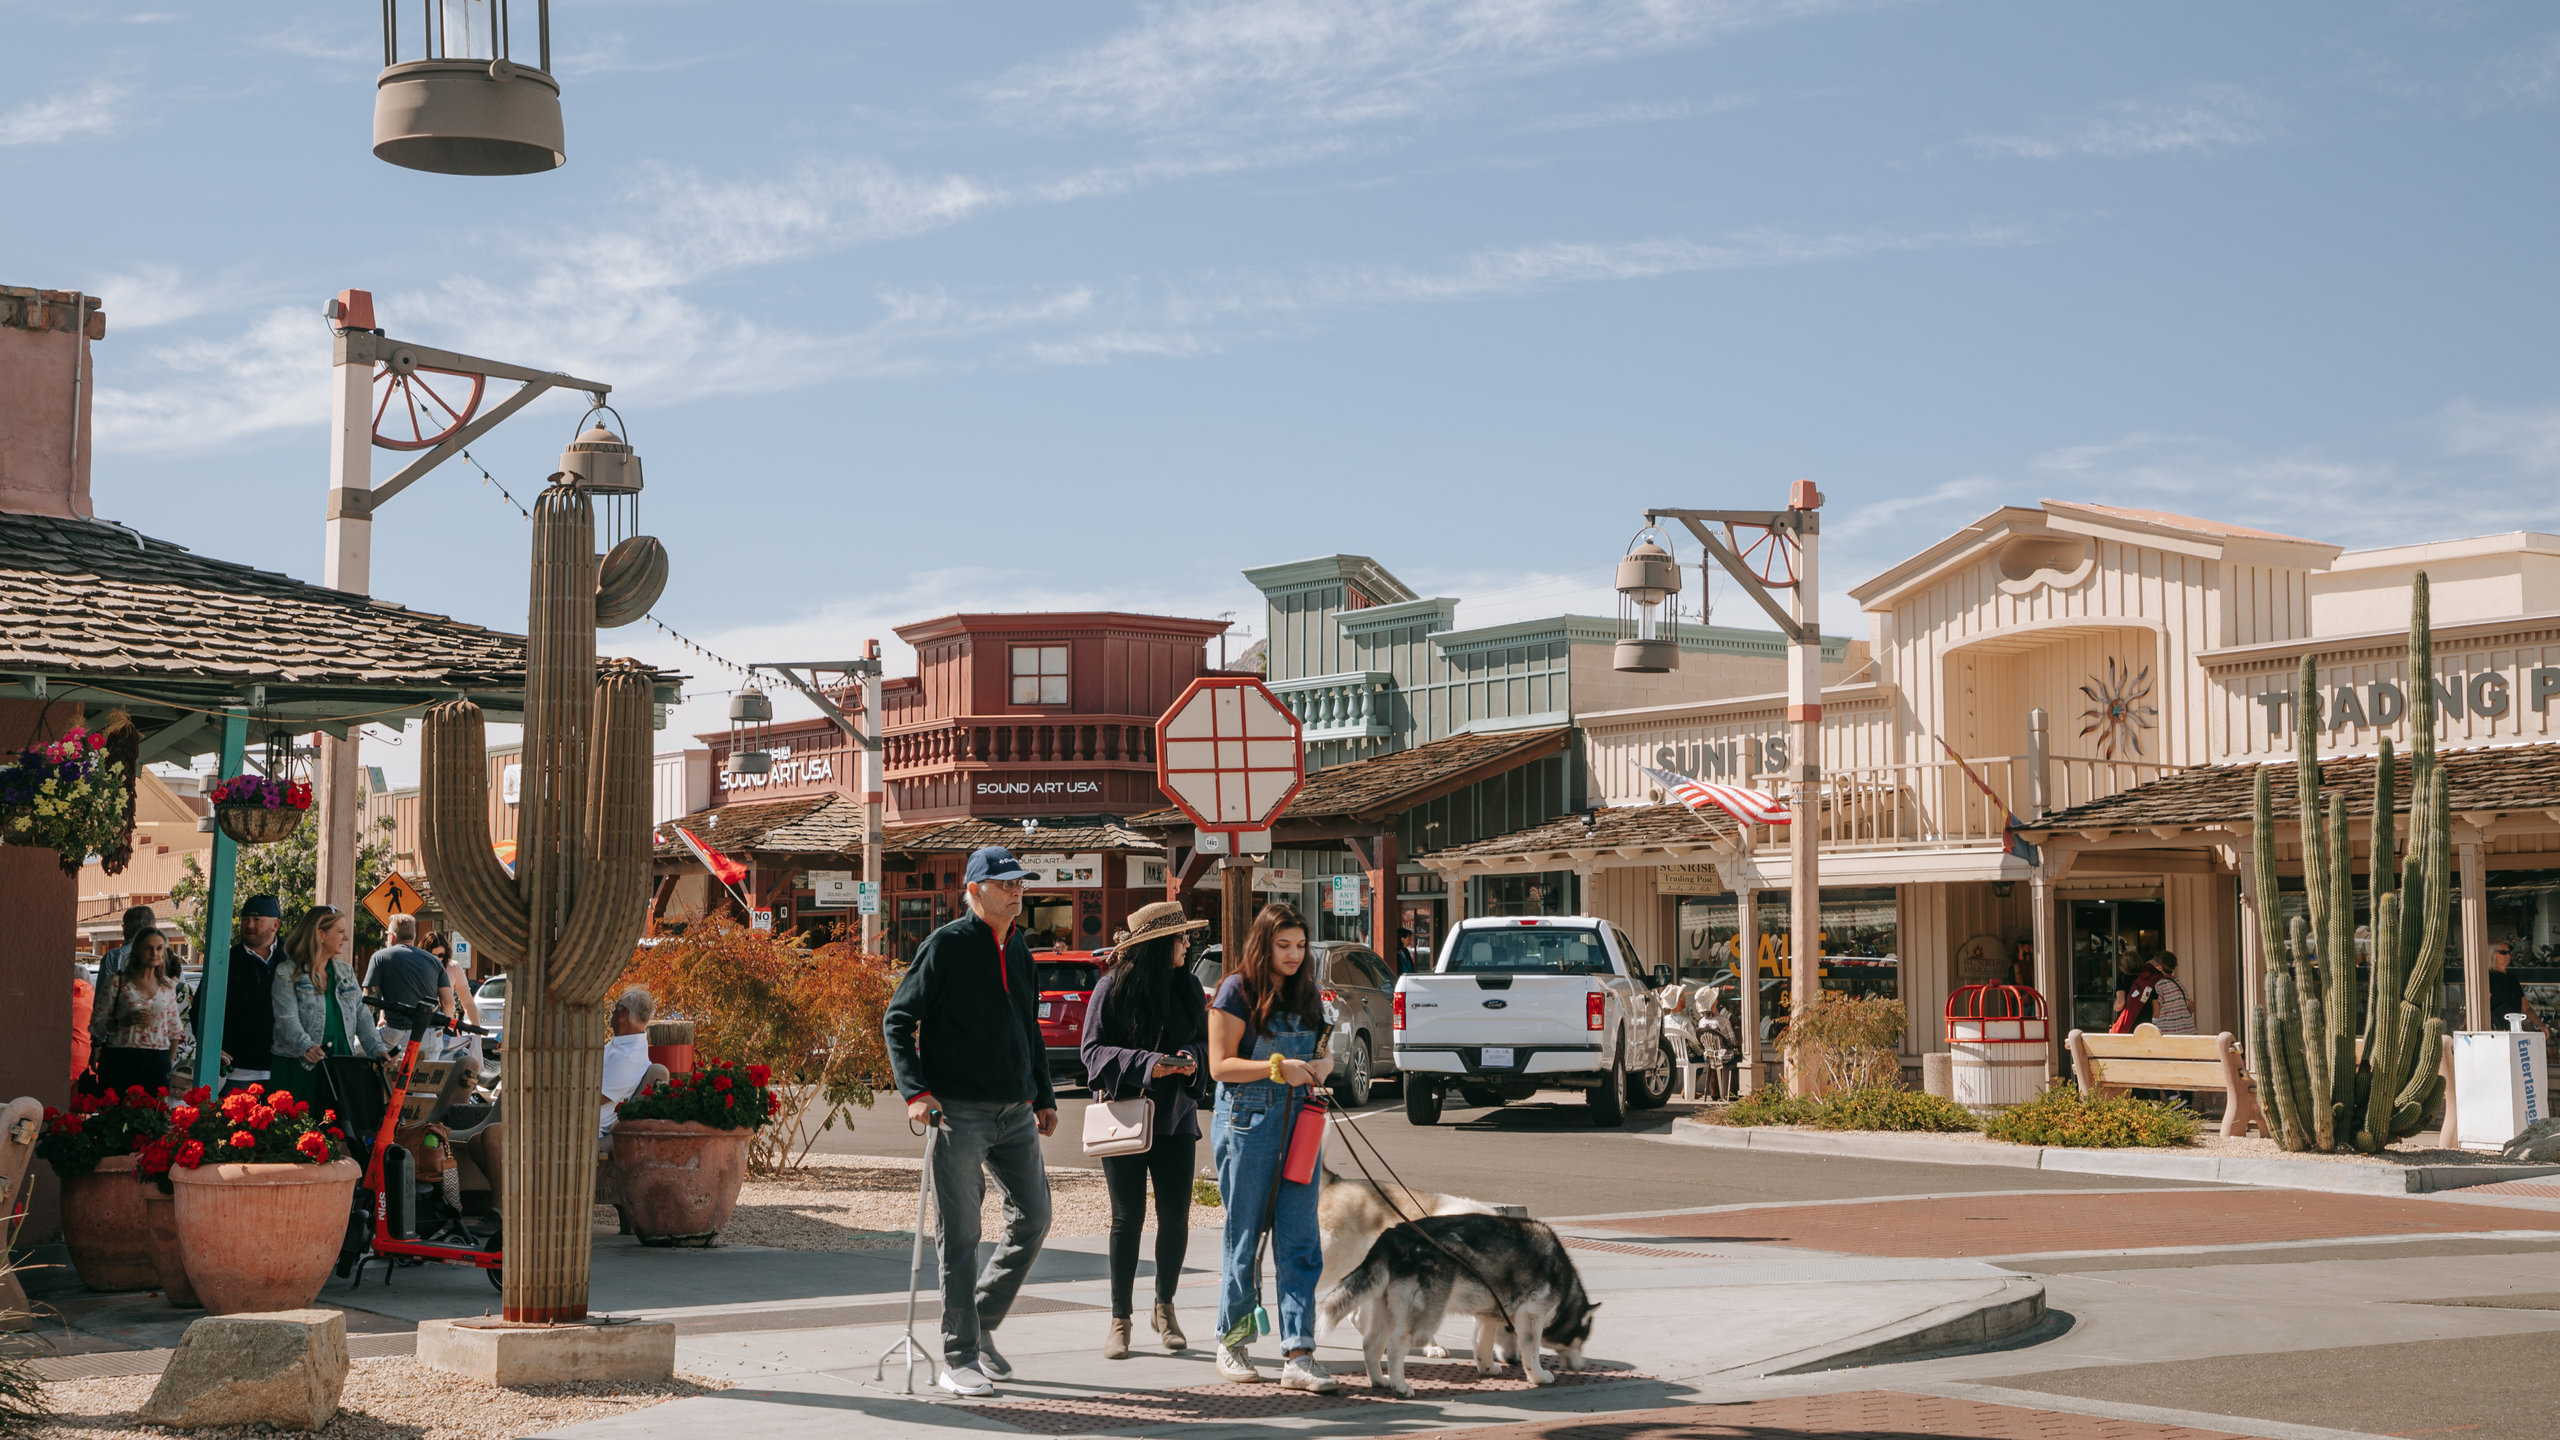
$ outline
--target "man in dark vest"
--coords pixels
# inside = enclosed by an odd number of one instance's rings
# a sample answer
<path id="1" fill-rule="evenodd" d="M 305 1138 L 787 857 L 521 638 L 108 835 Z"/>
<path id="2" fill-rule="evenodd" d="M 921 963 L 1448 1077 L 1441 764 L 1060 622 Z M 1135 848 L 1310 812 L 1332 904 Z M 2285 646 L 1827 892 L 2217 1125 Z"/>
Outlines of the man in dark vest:
<path id="1" fill-rule="evenodd" d="M 270 893 L 250 896 L 237 913 L 236 937 L 229 953 L 221 1043 L 222 1093 L 268 1080 L 274 1017 L 271 984 L 281 922 L 279 899 Z M 203 1035 L 201 989 L 196 999 L 195 1033 Z"/>

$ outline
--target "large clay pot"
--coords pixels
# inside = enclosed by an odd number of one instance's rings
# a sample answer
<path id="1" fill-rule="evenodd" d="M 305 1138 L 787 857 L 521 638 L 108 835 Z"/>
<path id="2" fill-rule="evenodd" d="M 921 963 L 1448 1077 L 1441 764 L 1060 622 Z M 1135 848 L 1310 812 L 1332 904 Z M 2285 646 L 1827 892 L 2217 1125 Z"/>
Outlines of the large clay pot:
<path id="1" fill-rule="evenodd" d="M 632 1231 L 645 1245 L 710 1244 L 733 1212 L 745 1177 L 748 1146 L 754 1132 L 748 1129 L 718 1129 L 697 1123 L 656 1120 L 621 1120 L 613 1129 L 612 1161 L 619 1178 L 620 1205 Z"/>
<path id="2" fill-rule="evenodd" d="M 150 1256 L 142 1187 L 134 1177 L 135 1157 L 126 1155 L 104 1158 L 90 1174 L 61 1178 L 62 1234 L 73 1265 L 87 1289 L 109 1292 L 153 1289 L 160 1282 Z"/>
<path id="3" fill-rule="evenodd" d="M 157 1184 L 139 1184 L 136 1188 L 141 1191 L 147 1217 L 146 1232 L 150 1256 L 161 1289 L 171 1305 L 180 1308 L 202 1308 L 188 1275 L 176 1225 L 174 1195 L 162 1193 Z"/>
<path id="4" fill-rule="evenodd" d="M 331 1271 L 345 1235 L 360 1167 L 350 1158 L 322 1164 L 230 1164 L 172 1169 L 177 1231 L 189 1276 L 204 1307 L 212 1314 L 298 1309 L 311 1304 Z"/>

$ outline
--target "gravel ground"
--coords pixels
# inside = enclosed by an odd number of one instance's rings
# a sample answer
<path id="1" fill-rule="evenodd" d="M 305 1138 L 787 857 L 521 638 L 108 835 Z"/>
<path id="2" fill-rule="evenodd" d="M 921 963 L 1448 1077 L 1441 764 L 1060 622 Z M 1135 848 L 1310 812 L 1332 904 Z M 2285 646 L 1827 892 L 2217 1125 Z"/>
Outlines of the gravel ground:
<path id="1" fill-rule="evenodd" d="M 2224 1137 L 2215 1132 L 2218 1120 L 2204 1120 L 2192 1145 L 2135 1148 L 2165 1153 L 2201 1153 L 2223 1158 L 2280 1158 L 2355 1165 L 2405 1167 L 2415 1165 L 2456 1165 L 2506 1164 L 2496 1153 L 2436 1148 L 2430 1142 L 2438 1132 L 2431 1129 L 2401 1141 L 2377 1155 L 2367 1155 L 2350 1149 L 2334 1153 L 2287 1152 L 2273 1141 L 2258 1136 Z M 2008 1142 L 1994 1140 L 1979 1132 L 1926 1132 L 1928 1140 L 2011 1149 Z M 1856 1132 L 1821 1131 L 1802 1126 L 1774 1126 L 1761 1128 L 1816 1134 L 1847 1134 Z M 1701 1116 L 1684 1119 L 1680 1124 L 1707 1124 L 1711 1122 Z"/>
<path id="2" fill-rule="evenodd" d="M 802 1171 L 768 1178 L 751 1178 L 744 1184 L 736 1211 L 722 1231 L 722 1242 L 816 1251 L 904 1248 L 911 1243 L 918 1193 L 920 1162 L 898 1158 L 812 1155 Z M 1108 1232 L 1109 1200 L 1099 1172 L 1080 1169 L 1050 1169 L 1053 1237 L 1100 1236 Z M 991 1188 L 981 1214 L 982 1231 L 993 1236 L 1001 1226 L 1001 1204 Z"/>
<path id="3" fill-rule="evenodd" d="M 487 1387 L 401 1357 L 353 1361 L 337 1417 L 318 1434 L 324 1440 L 496 1440 L 609 1416 L 727 1388 L 726 1381 L 680 1378 L 671 1383 L 579 1382 L 511 1388 Z M 167 1440 L 180 1434 L 217 1440 L 282 1433 L 263 1426 L 177 1431 L 139 1424 L 134 1413 L 146 1401 L 159 1377 L 146 1376 L 59 1382 L 43 1387 L 58 1418 L 27 1433 L 39 1440 Z"/>

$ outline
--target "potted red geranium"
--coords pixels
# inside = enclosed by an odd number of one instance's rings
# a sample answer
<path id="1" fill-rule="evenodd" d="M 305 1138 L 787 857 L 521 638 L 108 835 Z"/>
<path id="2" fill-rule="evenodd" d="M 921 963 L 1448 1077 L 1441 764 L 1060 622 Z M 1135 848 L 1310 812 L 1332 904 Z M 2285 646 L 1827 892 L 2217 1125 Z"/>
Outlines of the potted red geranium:
<path id="1" fill-rule="evenodd" d="M 101 1292 L 151 1289 L 158 1278 L 148 1250 L 148 1225 L 141 1194 L 133 1181 L 137 1145 L 162 1135 L 169 1126 L 164 1091 L 154 1093 L 135 1086 L 111 1095 L 74 1094 L 67 1110 L 46 1109 L 36 1153 L 50 1165 L 61 1182 L 64 1242 L 84 1286 Z"/>
<path id="2" fill-rule="evenodd" d="M 170 1109 L 166 1154 L 152 1153 L 173 1188 L 176 1232 L 188 1277 L 208 1311 L 215 1314 L 292 1309 L 311 1304 L 336 1260 L 361 1168 L 347 1155 L 335 1111 L 321 1111 L 290 1093 L 254 1084 L 214 1102 L 201 1086 Z"/>
<path id="3" fill-rule="evenodd" d="M 781 1099 L 770 1087 L 770 1067 L 712 1059 L 685 1075 L 640 1091 L 620 1104 L 613 1132 L 613 1160 L 620 1174 L 623 1210 L 635 1235 L 646 1245 L 711 1244 L 733 1211 L 746 1173 L 749 1141 L 781 1108 Z"/>

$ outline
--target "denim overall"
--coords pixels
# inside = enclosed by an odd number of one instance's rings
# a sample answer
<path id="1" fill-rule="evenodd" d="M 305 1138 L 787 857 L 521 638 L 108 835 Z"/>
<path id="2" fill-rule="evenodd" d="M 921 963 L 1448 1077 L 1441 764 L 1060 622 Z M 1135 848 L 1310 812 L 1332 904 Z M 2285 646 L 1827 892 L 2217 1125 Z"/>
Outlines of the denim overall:
<path id="1" fill-rule="evenodd" d="M 1322 1267 L 1316 1184 L 1279 1181 L 1295 1114 L 1311 1102 L 1303 1089 L 1290 1104 L 1292 1087 L 1265 1079 L 1240 1084 L 1221 1082 L 1209 1134 L 1225 1217 L 1221 1291 L 1216 1333 L 1224 1337 L 1241 1317 L 1249 1317 L 1258 1302 L 1259 1253 L 1268 1213 L 1278 1292 L 1277 1329 L 1283 1352 L 1314 1349 L 1315 1289 Z M 1321 1036 L 1293 1015 L 1273 1013 L 1271 1036 L 1246 1035 L 1239 1057 L 1266 1062 L 1274 1052 L 1294 1060 L 1313 1061 Z"/>

